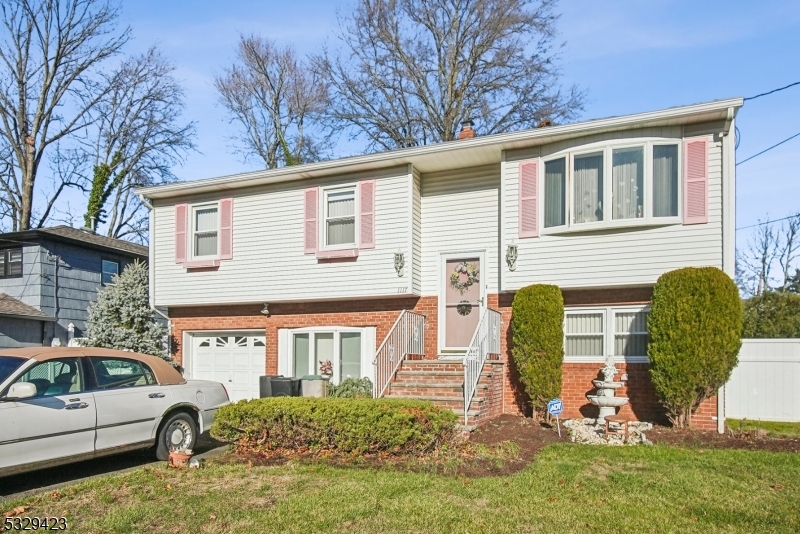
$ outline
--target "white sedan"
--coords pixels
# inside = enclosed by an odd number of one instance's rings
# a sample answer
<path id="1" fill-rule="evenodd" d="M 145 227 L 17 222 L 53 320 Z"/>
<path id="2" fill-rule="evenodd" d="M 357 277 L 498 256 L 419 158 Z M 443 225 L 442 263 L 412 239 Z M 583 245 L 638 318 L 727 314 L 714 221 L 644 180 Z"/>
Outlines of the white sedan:
<path id="1" fill-rule="evenodd" d="M 170 450 L 193 448 L 198 435 L 210 427 L 218 409 L 230 402 L 224 386 L 218 382 L 185 380 L 177 370 L 164 360 L 153 356 L 100 348 L 35 348 L 0 350 L 0 476 L 7 475 L 134 449 L 153 447 L 158 458 L 166 461 Z"/>

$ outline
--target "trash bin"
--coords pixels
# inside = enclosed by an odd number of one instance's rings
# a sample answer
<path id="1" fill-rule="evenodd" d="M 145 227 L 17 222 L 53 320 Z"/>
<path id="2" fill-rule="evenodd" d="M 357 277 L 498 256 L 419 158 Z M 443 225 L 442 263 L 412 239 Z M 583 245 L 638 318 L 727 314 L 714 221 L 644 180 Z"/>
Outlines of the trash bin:
<path id="1" fill-rule="evenodd" d="M 275 378 L 282 378 L 282 375 L 268 375 L 264 376 L 259 376 L 259 394 L 260 398 L 271 397 L 273 396 L 271 380 Z"/>
<path id="2" fill-rule="evenodd" d="M 276 397 L 286 396 L 295 397 L 300 396 L 300 386 L 301 380 L 296 378 L 284 377 L 272 377 L 270 381 L 271 383 L 271 396 Z"/>
<path id="3" fill-rule="evenodd" d="M 321 375 L 307 375 L 302 377 L 301 390 L 303 397 L 327 397 L 329 378 Z"/>

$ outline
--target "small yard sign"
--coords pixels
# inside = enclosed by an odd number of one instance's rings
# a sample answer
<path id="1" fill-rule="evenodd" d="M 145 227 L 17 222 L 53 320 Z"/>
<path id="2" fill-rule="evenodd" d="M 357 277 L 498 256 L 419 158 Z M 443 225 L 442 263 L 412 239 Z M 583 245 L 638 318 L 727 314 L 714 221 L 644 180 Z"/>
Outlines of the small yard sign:
<path id="1" fill-rule="evenodd" d="M 557 422 L 557 426 L 559 437 L 561 437 L 560 425 L 559 416 L 563 411 L 563 403 L 561 399 L 555 398 L 548 402 L 547 406 L 547 410 L 550 415 L 556 417 Z"/>
<path id="2" fill-rule="evenodd" d="M 547 409 L 548 413 L 553 416 L 558 416 L 562 413 L 563 409 L 563 403 L 561 399 L 555 398 L 548 402 Z"/>

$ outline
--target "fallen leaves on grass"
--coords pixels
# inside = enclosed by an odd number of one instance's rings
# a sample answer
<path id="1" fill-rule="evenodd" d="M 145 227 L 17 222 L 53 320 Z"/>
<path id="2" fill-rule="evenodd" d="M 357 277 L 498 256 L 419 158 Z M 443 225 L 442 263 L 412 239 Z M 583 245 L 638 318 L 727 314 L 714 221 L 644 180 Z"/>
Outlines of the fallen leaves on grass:
<path id="1" fill-rule="evenodd" d="M 31 507 L 29 506 L 18 506 L 3 514 L 4 519 L 8 518 L 15 517 L 22 514 Z"/>
<path id="2" fill-rule="evenodd" d="M 772 485 L 769 487 L 776 490 L 779 490 L 783 488 L 783 487 L 780 483 L 776 483 Z"/>

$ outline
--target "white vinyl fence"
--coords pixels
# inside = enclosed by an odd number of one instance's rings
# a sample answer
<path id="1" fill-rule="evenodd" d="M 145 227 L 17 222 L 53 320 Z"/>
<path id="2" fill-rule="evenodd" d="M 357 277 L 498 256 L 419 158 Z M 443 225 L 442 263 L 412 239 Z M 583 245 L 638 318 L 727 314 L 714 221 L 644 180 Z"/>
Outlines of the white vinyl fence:
<path id="1" fill-rule="evenodd" d="M 725 418 L 773 421 L 800 422 L 800 339 L 744 339 L 739 356 L 739 363 L 725 387 Z"/>

